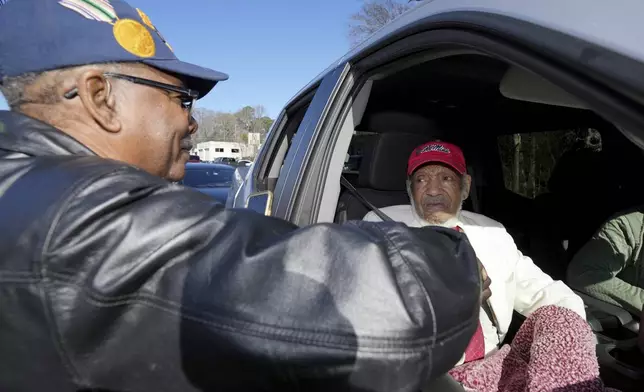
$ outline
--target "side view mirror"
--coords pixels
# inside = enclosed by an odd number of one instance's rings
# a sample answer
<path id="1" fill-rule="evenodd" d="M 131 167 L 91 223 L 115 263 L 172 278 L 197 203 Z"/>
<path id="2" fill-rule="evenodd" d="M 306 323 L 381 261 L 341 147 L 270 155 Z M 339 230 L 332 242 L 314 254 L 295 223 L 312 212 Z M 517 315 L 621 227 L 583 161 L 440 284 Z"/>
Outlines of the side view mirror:
<path id="1" fill-rule="evenodd" d="M 246 208 L 257 212 L 267 216 L 271 216 L 273 197 L 273 192 L 269 191 L 259 192 L 251 194 L 247 199 L 246 204 Z"/>

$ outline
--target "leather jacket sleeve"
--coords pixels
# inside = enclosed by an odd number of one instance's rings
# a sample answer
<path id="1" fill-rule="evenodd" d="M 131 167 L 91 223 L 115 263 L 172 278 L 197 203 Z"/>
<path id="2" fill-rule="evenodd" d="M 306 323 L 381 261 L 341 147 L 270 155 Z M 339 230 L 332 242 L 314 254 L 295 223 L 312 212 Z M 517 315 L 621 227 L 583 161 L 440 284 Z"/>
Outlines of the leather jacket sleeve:
<path id="1" fill-rule="evenodd" d="M 449 370 L 461 356 L 475 328 L 479 302 L 479 280 L 475 256 L 465 237 L 448 229 L 410 229 L 401 224 L 353 222 L 343 225 L 322 224 L 298 229 L 288 222 L 247 211 L 225 209 L 207 196 L 129 169 L 122 169 L 82 182 L 66 201 L 49 232 L 43 252 L 47 300 L 54 328 L 71 377 L 79 387 L 115 391 L 246 391 L 259 390 L 346 391 L 416 391 L 429 380 Z"/>

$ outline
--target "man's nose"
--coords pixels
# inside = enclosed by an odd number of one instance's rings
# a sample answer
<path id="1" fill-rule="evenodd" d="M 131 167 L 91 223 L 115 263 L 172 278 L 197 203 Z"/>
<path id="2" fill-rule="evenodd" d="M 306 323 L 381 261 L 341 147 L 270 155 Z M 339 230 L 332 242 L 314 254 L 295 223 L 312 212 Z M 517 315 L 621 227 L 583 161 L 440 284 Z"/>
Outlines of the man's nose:
<path id="1" fill-rule="evenodd" d="M 191 115 L 189 119 L 189 132 L 191 135 L 197 132 L 199 125 L 194 117 Z"/>
<path id="2" fill-rule="evenodd" d="M 431 196 L 435 196 L 440 194 L 442 193 L 442 189 L 440 180 L 437 178 L 432 178 L 428 180 L 428 181 L 426 189 L 426 193 Z"/>

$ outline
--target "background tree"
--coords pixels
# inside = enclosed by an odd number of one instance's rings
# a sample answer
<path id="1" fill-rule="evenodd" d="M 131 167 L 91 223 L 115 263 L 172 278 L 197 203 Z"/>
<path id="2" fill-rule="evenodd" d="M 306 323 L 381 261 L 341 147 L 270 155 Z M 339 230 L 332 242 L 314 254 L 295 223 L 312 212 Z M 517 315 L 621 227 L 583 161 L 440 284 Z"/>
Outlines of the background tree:
<path id="1" fill-rule="evenodd" d="M 211 110 L 198 108 L 194 110 L 193 115 L 199 126 L 197 133 L 193 137 L 193 141 L 197 143 L 204 142 L 210 140 L 217 140 L 219 137 L 219 130 L 216 126 L 216 119 L 217 113 Z"/>
<path id="2" fill-rule="evenodd" d="M 256 133 L 260 133 L 260 141 L 263 142 L 269 129 L 272 125 L 274 120 L 267 116 L 265 107 L 261 105 L 254 106 L 246 106 L 233 113 L 225 112 L 221 112 L 200 108 L 195 109 L 193 115 L 200 126 L 197 132 L 193 137 L 193 142 L 198 143 L 209 141 L 218 141 L 239 142 L 247 144 L 249 139 L 248 133 L 252 132 Z"/>
<path id="3" fill-rule="evenodd" d="M 601 136 L 597 130 L 590 128 L 579 128 L 559 131 L 516 134 L 499 136 L 498 141 L 506 188 L 526 197 L 533 198 L 548 191 L 548 183 L 556 166 L 564 154 L 581 150 L 587 150 L 597 152 L 602 150 L 602 143 Z"/>
<path id="4" fill-rule="evenodd" d="M 352 46 L 356 46 L 385 25 L 392 21 L 403 13 L 419 4 L 419 1 L 413 0 L 363 0 L 363 3 L 359 11 L 350 17 L 349 32 L 349 39 Z"/>
<path id="5" fill-rule="evenodd" d="M 274 122 L 274 120 L 267 116 L 263 116 L 263 117 L 257 119 L 257 131 L 262 134 L 262 138 L 266 136 L 267 132 L 269 131 L 272 126 Z"/>
<path id="6" fill-rule="evenodd" d="M 245 106 L 234 114 L 242 130 L 249 133 L 252 129 L 253 124 L 256 118 L 255 113 L 255 108 L 249 106 Z"/>

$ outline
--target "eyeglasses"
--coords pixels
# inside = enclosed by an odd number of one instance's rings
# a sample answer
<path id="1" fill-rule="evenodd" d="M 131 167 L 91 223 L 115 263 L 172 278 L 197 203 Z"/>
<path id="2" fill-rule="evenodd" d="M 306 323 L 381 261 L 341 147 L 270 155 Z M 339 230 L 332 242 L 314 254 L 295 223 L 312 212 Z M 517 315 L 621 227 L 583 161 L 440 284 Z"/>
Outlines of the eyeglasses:
<path id="1" fill-rule="evenodd" d="M 179 98 L 182 106 L 191 116 L 192 110 L 194 106 L 194 102 L 199 98 L 199 94 L 197 91 L 151 80 L 123 74 L 113 73 L 103 73 L 104 76 L 128 81 L 136 84 L 148 86 L 179 94 L 176 98 Z M 76 87 L 63 95 L 67 99 L 74 99 L 78 94 L 78 90 Z"/>

